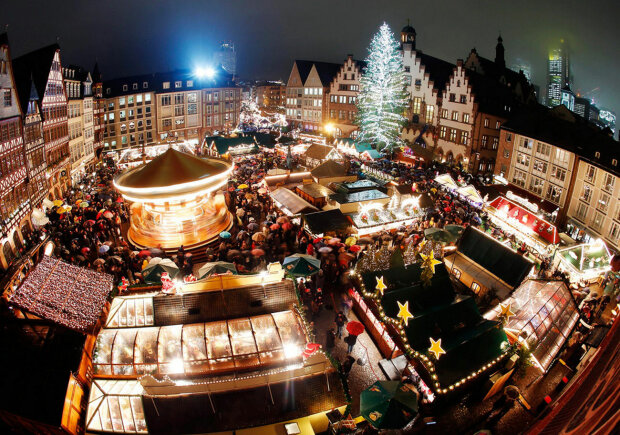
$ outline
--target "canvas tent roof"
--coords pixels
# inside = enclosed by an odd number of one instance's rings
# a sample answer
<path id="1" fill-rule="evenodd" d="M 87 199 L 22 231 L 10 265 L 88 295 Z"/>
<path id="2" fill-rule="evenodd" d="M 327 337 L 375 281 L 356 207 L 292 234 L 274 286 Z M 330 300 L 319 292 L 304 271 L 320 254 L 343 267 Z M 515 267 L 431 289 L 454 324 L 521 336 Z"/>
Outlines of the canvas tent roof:
<path id="1" fill-rule="evenodd" d="M 347 217 L 338 209 L 331 209 L 333 210 L 322 211 L 311 213 L 303 214 L 303 218 L 307 226 L 312 233 L 316 235 L 325 233 L 331 231 L 346 230 L 351 224 Z"/>
<path id="2" fill-rule="evenodd" d="M 498 277 L 513 287 L 517 287 L 529 273 L 534 265 L 531 261 L 494 239 L 469 225 L 465 230 L 457 245 L 458 251 L 470 259 Z"/>
<path id="3" fill-rule="evenodd" d="M 291 212 L 294 216 L 304 212 L 318 211 L 318 209 L 294 193 L 290 190 L 286 188 L 280 188 L 270 193 L 270 196 L 276 201 Z"/>
<path id="4" fill-rule="evenodd" d="M 449 174 L 441 174 L 443 175 L 438 175 L 435 179 L 435 181 L 441 185 L 446 187 L 450 189 L 457 189 L 459 186 Z"/>

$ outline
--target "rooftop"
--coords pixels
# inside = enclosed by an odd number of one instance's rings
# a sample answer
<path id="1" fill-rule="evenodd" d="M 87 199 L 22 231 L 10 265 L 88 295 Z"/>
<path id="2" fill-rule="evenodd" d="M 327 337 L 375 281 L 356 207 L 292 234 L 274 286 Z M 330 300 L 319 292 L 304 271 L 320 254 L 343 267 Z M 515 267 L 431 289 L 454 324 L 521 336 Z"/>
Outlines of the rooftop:
<path id="1" fill-rule="evenodd" d="M 387 194 L 375 189 L 366 190 L 349 193 L 337 193 L 330 196 L 330 199 L 342 204 L 360 202 L 370 201 L 389 198 Z"/>

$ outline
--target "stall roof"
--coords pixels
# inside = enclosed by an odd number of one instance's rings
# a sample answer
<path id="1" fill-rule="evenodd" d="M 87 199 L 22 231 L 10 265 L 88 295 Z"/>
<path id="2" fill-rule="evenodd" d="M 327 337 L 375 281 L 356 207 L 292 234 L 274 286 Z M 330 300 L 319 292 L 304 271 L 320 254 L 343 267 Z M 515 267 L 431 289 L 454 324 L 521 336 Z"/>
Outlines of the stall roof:
<path id="1" fill-rule="evenodd" d="M 313 198 L 325 198 L 334 193 L 331 189 L 327 188 L 327 187 L 317 183 L 310 183 L 306 184 L 301 184 L 296 188 Z"/>
<path id="2" fill-rule="evenodd" d="M 337 193 L 330 196 L 330 199 L 342 204 L 371 201 L 381 199 L 389 198 L 388 195 L 376 189 L 372 189 L 370 190 L 366 190 L 349 193 Z"/>
<path id="3" fill-rule="evenodd" d="M 448 272 L 443 265 L 438 265 L 429 287 L 424 287 L 420 279 L 421 269 L 418 263 L 403 267 L 398 267 L 382 271 L 375 271 L 361 274 L 367 288 L 376 288 L 376 277 L 383 276 L 387 287 L 381 302 L 387 316 L 396 318 L 399 311 L 398 302 L 403 303 L 408 302 L 409 310 L 413 316 L 404 330 L 410 345 L 420 353 L 427 353 L 430 345 L 430 338 L 442 340 L 442 347 L 447 353 L 434 363 L 439 380 L 444 385 L 452 384 L 466 377 L 503 353 L 502 346 L 507 339 L 499 322 L 486 320 L 480 314 L 473 298 L 469 296 L 455 295 Z"/>
<path id="4" fill-rule="evenodd" d="M 371 159 L 374 160 L 382 158 L 382 156 L 380 152 L 374 149 L 369 149 L 371 150 L 366 150 L 361 153 L 362 154 L 367 156 Z"/>
<path id="5" fill-rule="evenodd" d="M 336 162 L 332 160 L 327 160 L 313 169 L 312 168 L 311 175 L 314 177 L 319 178 L 326 178 L 343 177 L 348 175 L 346 169 L 343 165 Z"/>
<path id="6" fill-rule="evenodd" d="M 459 188 L 456 190 L 458 194 L 467 199 L 475 203 L 481 204 L 483 203 L 483 199 L 480 194 L 475 187 L 471 185 L 467 185 Z"/>
<path id="7" fill-rule="evenodd" d="M 343 183 L 342 186 L 349 191 L 353 190 L 370 189 L 376 189 L 382 186 L 371 180 L 365 179 L 361 179 L 356 181 L 347 183 Z"/>
<path id="8" fill-rule="evenodd" d="M 446 173 L 447 174 L 438 175 L 435 179 L 435 181 L 441 185 L 453 190 L 458 188 L 459 186 L 450 175 Z"/>
<path id="9" fill-rule="evenodd" d="M 599 271 L 604 271 L 608 269 L 612 257 L 605 243 L 600 239 L 592 243 L 576 245 L 563 249 L 558 252 L 562 261 L 566 263 L 576 270 L 582 272 L 590 271 L 594 272 Z"/>
<path id="10" fill-rule="evenodd" d="M 270 196 L 284 207 L 290 211 L 293 215 L 297 215 L 303 212 L 318 211 L 318 209 L 294 193 L 290 189 L 284 188 L 279 188 L 271 193 Z"/>
<path id="11" fill-rule="evenodd" d="M 302 215 L 304 220 L 310 231 L 314 234 L 323 234 L 329 231 L 345 230 L 352 225 L 348 218 L 338 209 L 331 209 L 333 210 L 321 211 Z"/>
<path id="12" fill-rule="evenodd" d="M 506 283 L 501 279 L 498 280 L 496 276 L 480 265 L 458 251 L 446 257 L 446 263 L 450 263 L 450 269 L 455 268 L 466 273 L 472 277 L 473 281 L 489 289 L 494 289 L 498 298 L 502 301 L 509 296 L 514 287 Z"/>
<path id="13" fill-rule="evenodd" d="M 98 321 L 113 285 L 113 277 L 110 275 L 75 266 L 45 255 L 38 265 L 32 270 L 22 284 L 11 296 L 9 302 L 44 319 L 49 320 L 62 326 L 81 332 L 86 332 L 92 329 Z"/>
<path id="14" fill-rule="evenodd" d="M 525 226 L 531 230 L 547 243 L 552 244 L 559 244 L 560 240 L 557 229 L 554 225 L 539 217 L 532 211 L 526 209 L 520 205 L 503 196 L 498 196 L 488 205 L 501 213 L 505 213 L 508 221 L 512 219 L 516 220 L 519 225 Z"/>
<path id="15" fill-rule="evenodd" d="M 573 329 L 579 317 L 579 313 L 571 293 L 564 282 L 560 280 L 548 280 L 528 279 L 514 291 L 510 298 L 503 302 L 505 307 L 508 303 L 514 315 L 509 318 L 505 326 L 506 329 L 525 333 L 528 343 L 533 351 L 533 355 L 542 367 L 546 371 Z M 496 318 L 500 311 L 500 306 L 484 315 L 488 319 Z"/>
<path id="16" fill-rule="evenodd" d="M 310 158 L 317 160 L 324 160 L 332 151 L 336 151 L 334 147 L 327 145 L 316 144 L 312 144 L 308 148 L 305 153 L 305 157 Z"/>
<path id="17" fill-rule="evenodd" d="M 458 251 L 469 258 L 513 287 L 517 287 L 529 273 L 534 265 L 531 261 L 521 255 L 478 230 L 468 225 L 457 245 Z"/>

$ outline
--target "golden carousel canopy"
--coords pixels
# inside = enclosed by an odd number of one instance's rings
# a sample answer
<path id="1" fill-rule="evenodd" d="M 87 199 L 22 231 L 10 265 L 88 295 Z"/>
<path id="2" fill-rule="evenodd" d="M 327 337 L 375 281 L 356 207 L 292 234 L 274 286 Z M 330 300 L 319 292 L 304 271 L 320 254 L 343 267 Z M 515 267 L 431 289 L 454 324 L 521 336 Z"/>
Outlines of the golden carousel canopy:
<path id="1" fill-rule="evenodd" d="M 227 183 L 232 167 L 230 163 L 220 160 L 209 158 L 200 158 L 171 148 L 147 164 L 127 171 L 117 177 L 114 182 L 115 186 L 123 195 L 126 199 L 136 202 L 142 202 L 156 200 L 183 200 L 195 196 L 215 191 Z"/>

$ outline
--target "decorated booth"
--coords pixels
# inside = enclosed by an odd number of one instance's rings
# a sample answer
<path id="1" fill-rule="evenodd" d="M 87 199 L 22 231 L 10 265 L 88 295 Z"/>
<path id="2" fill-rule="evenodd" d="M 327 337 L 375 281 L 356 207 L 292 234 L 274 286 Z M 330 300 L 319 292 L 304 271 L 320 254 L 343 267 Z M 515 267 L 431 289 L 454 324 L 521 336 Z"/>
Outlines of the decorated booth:
<path id="1" fill-rule="evenodd" d="M 559 250 L 556 254 L 555 261 L 559 270 L 568 273 L 571 282 L 589 281 L 593 281 L 606 274 L 610 269 L 610 263 L 612 256 L 604 241 L 599 238 L 591 243 L 575 245 Z"/>
<path id="2" fill-rule="evenodd" d="M 489 215 L 491 222 L 517 239 L 542 254 L 546 255 L 550 254 L 552 246 L 560 243 L 560 238 L 557 229 L 554 225 L 538 216 L 538 205 L 530 202 L 525 199 L 512 194 L 508 192 L 506 197 L 500 196 L 491 201 L 485 209 Z"/>

